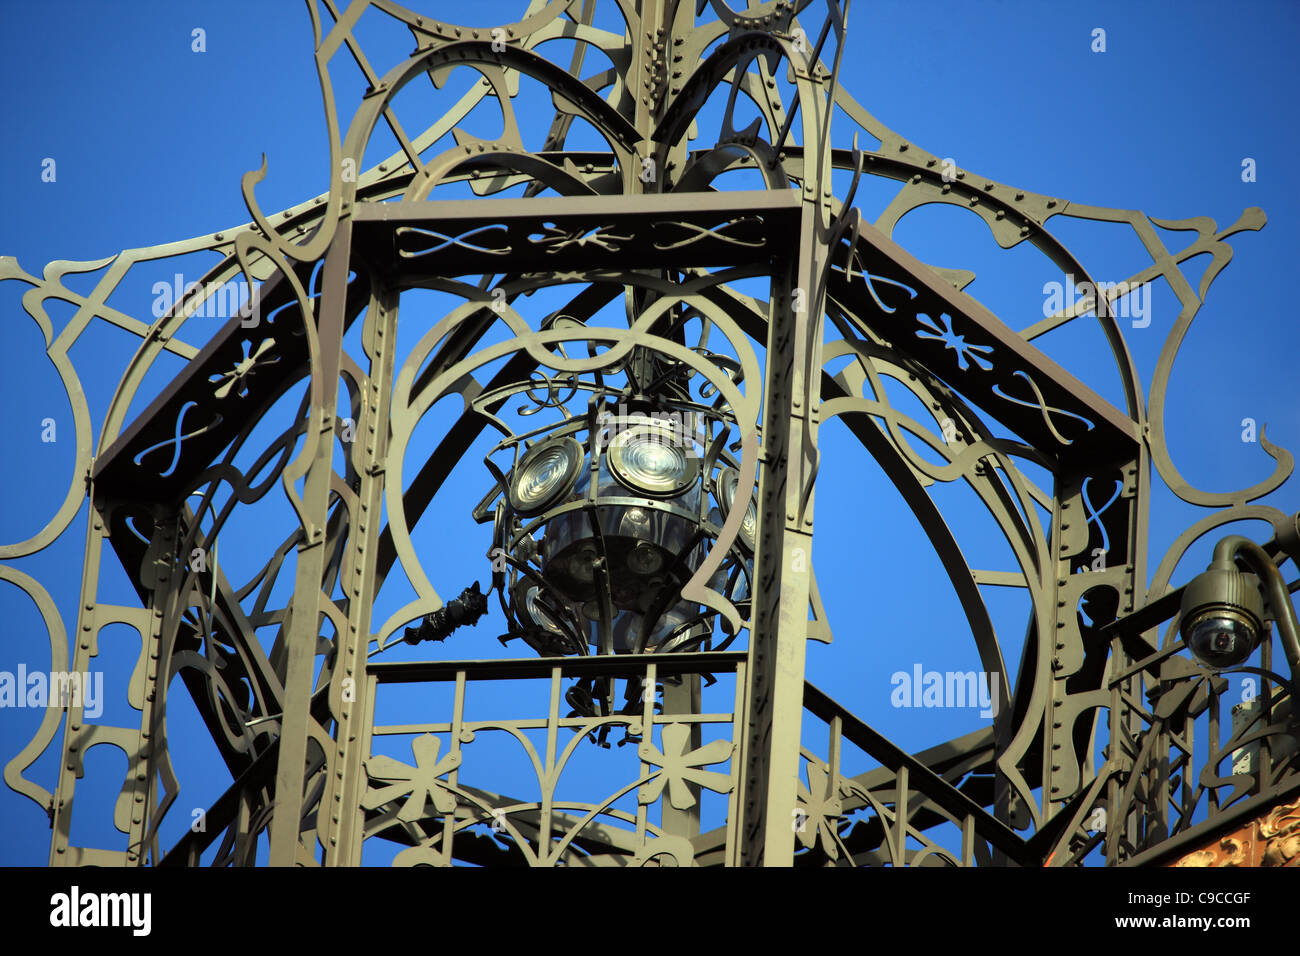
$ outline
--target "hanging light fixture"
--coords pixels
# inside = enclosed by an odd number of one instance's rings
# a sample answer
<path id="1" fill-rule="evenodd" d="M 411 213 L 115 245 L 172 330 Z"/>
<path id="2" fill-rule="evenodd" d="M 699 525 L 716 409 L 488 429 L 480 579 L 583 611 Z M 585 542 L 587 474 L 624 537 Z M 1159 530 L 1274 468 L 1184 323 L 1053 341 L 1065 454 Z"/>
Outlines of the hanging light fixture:
<path id="1" fill-rule="evenodd" d="M 713 417 L 716 428 L 726 425 L 716 410 L 701 411 L 642 400 L 639 411 L 631 413 L 620 403 L 617 416 L 592 412 L 585 429 L 573 418 L 558 424 L 549 436 L 542 434 L 499 481 L 505 492 L 496 514 L 498 546 L 511 557 L 511 583 L 502 585 L 508 612 L 519 622 L 521 635 L 541 653 L 625 653 L 699 646 L 712 632 L 712 619 L 706 609 L 680 598 L 681 586 L 692 577 L 739 495 L 739 472 L 733 464 L 709 460 L 707 427 L 699 432 L 682 424 Z M 736 552 L 711 579 L 710 586 L 737 602 L 748 598 L 757 515 L 751 490 Z"/>

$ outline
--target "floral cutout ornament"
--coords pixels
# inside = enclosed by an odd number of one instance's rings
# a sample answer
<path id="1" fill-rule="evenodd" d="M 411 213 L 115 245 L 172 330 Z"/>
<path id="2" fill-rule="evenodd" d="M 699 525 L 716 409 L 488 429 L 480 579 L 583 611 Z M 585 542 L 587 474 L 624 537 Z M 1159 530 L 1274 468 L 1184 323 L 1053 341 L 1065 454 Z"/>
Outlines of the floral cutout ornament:
<path id="1" fill-rule="evenodd" d="M 802 782 L 798 783 L 797 793 L 799 802 L 798 808 L 803 814 L 803 825 L 795 828 L 796 836 L 802 847 L 812 848 L 820 836 L 822 847 L 832 861 L 839 857 L 834 821 L 843 815 L 843 801 L 826 796 L 831 792 L 828 786 L 829 771 L 825 765 L 809 761 L 805 769 L 809 785 L 805 788 Z"/>
<path id="2" fill-rule="evenodd" d="M 268 338 L 261 341 L 256 351 L 250 353 L 250 343 L 246 341 L 243 345 L 244 357 L 230 370 L 218 375 L 210 376 L 210 381 L 217 386 L 213 396 L 219 400 L 226 399 L 234 390 L 239 397 L 246 397 L 248 393 L 247 378 L 259 369 L 279 362 L 279 356 L 263 358 L 264 353 L 268 352 L 274 345 L 274 341 Z"/>
<path id="3" fill-rule="evenodd" d="M 364 809 L 371 810 L 409 794 L 396 818 L 403 822 L 414 822 L 425 817 L 426 803 L 431 799 L 437 812 L 443 814 L 453 813 L 457 803 L 456 795 L 439 777 L 458 769 L 461 764 L 461 753 L 454 752 L 438 760 L 442 740 L 432 734 L 424 734 L 412 742 L 412 751 L 415 758 L 415 766 L 411 767 L 385 755 L 372 756 L 364 763 L 372 783 L 377 782 L 382 786 L 369 788 L 361 804 Z"/>
<path id="4" fill-rule="evenodd" d="M 982 371 L 989 371 L 992 367 L 992 362 L 985 357 L 994 353 L 990 346 L 968 344 L 963 336 L 955 333 L 950 316 L 941 312 L 938 322 L 926 313 L 917 313 L 916 321 L 927 328 L 917 330 L 916 335 L 921 338 L 938 340 L 943 342 L 946 349 L 956 351 L 959 371 L 966 371 L 970 365 L 968 359 L 975 362 Z"/>
<path id="5" fill-rule="evenodd" d="M 648 741 L 641 744 L 637 751 L 642 760 L 663 769 L 639 789 L 639 803 L 645 805 L 651 804 L 658 800 L 667 785 L 670 805 L 677 810 L 687 810 L 697 802 L 686 784 L 693 783 L 718 793 L 729 793 L 733 785 L 731 775 L 697 768 L 729 760 L 734 748 L 733 742 L 723 740 L 715 741 L 687 754 L 690 730 L 687 724 L 674 723 L 664 726 L 662 733 L 665 752 L 661 753 Z"/>

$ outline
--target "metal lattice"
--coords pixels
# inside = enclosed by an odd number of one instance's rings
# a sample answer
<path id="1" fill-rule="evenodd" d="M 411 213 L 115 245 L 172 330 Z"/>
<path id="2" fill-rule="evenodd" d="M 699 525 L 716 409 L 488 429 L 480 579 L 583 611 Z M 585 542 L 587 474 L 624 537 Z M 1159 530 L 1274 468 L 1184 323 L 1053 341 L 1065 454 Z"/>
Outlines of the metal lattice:
<path id="1" fill-rule="evenodd" d="M 65 534 L 87 495 L 92 505 L 73 658 L 48 590 L 8 563 L 0 576 L 30 594 L 48 626 L 52 670 L 88 671 L 101 629 L 123 623 L 142 636 L 136 678 L 116 691 L 141 714 L 138 727 L 87 722 L 78 706 L 51 707 L 36 735 L 6 767 L 5 782 L 51 812 L 56 865 L 250 864 L 267 841 L 272 865 L 358 865 L 367 840 L 395 841 L 398 864 L 681 865 L 1078 864 L 1100 843 L 1110 865 L 1154 858 L 1200 821 L 1281 797 L 1297 788 L 1288 685 L 1263 648 L 1261 705 L 1226 746 L 1218 746 L 1225 680 L 1190 661 L 1174 626 L 1160 640 L 1156 627 L 1178 609 L 1172 569 L 1198 537 L 1244 517 L 1271 523 L 1270 558 L 1300 558 L 1296 518 L 1256 502 L 1290 476 L 1292 456 L 1260 438 L 1277 467 L 1267 480 L 1236 493 L 1205 493 L 1183 480 L 1165 446 L 1163 406 L 1174 357 L 1237 233 L 1265 224 L 1257 208 L 1223 229 L 1203 217 L 1172 222 L 1031 193 L 943 163 L 878 122 L 838 82 L 848 3 L 773 0 L 736 14 L 723 1 L 620 3 L 626 36 L 596 28 L 594 0 L 535 0 L 519 23 L 472 31 L 383 2 L 368 6 L 410 29 L 416 52 L 379 76 L 352 30 L 365 5 L 309 0 L 330 127 L 330 190 L 272 215 L 253 196 L 265 168 L 243 182 L 251 222 L 211 236 L 28 273 L 0 259 L 0 279 L 29 285 L 23 307 L 42 327 L 76 415 L 76 471 L 60 511 L 33 539 L 0 549 L 7 562 L 35 553 Z M 911 755 L 804 679 L 804 642 L 832 640 L 811 560 L 819 427 L 838 416 L 882 467 L 929 535 L 970 622 L 984 672 L 1001 676 L 996 721 L 943 746 Z M 504 494 L 521 457 L 547 439 L 571 438 L 597 476 L 599 411 L 649 393 L 701 422 L 698 510 L 627 492 L 616 507 L 701 529 L 677 551 L 643 556 L 668 565 L 616 649 L 611 550 L 590 555 L 590 600 L 566 598 L 530 551 L 533 530 L 596 519 L 595 497 L 565 499 L 511 524 Z M 1145 397 L 1112 307 L 1120 290 L 1089 298 L 1018 333 L 963 291 L 974 274 L 924 265 L 891 238 L 905 213 L 936 202 L 977 215 L 1004 249 L 1028 242 L 1068 274 L 1092 277 L 1043 226 L 1057 216 L 1128 226 L 1152 260 L 1125 288 L 1166 281 L 1182 306 Z M 484 470 L 477 517 L 491 528 L 491 596 L 534 657 L 409 663 L 367 659 L 448 603 L 425 572 L 411 529 L 452 504 L 438 496 L 475 441 L 494 429 L 507 464 Z M 199 831 L 162 846 L 158 827 L 184 791 L 172 768 L 165 704 L 178 676 L 207 724 L 232 780 Z M 107 298 L 135 265 L 195 250 L 221 256 L 194 294 L 153 323 L 110 309 Z M 120 747 L 130 762 L 116 813 L 124 849 L 71 846 L 70 820 L 87 750 Z M 96 437 L 67 344 L 96 317 L 141 337 Z M 927 488 L 963 481 L 997 520 L 1020 566 L 1014 573 L 971 569 Z M 1109 404 L 1034 346 L 1035 338 L 1095 313 L 1123 382 L 1124 408 Z M 1153 470 L 1182 500 L 1211 510 L 1161 558 L 1148 590 L 1146 526 Z M 1024 587 L 1032 601 L 1023 672 L 1013 686 L 979 584 Z M 246 510 L 289 529 L 256 572 L 232 581 L 220 556 L 223 528 Z M 408 84 L 444 85 L 468 72 L 478 79 L 454 107 L 416 133 L 399 124 L 393 101 Z M 494 738 L 515 741 L 536 775 L 535 793 L 501 794 L 476 783 L 477 756 Z M 402 683 L 440 688 L 451 707 L 417 724 L 377 724 L 376 700 Z M 484 681 L 529 682 L 548 703 L 524 715 L 479 716 L 466 707 Z M 594 742 L 627 773 L 607 794 L 570 797 L 563 773 Z M 262 286 L 209 342 L 186 341 L 185 320 L 241 283 Z M 454 302 L 404 354 L 397 348 L 404 294 L 422 288 Z M 342 133 L 327 67 L 346 50 L 370 85 Z M 542 142 L 528 140 L 513 107 L 523 84 L 547 89 L 556 111 Z M 136 419 L 126 417 L 150 369 L 164 352 L 185 360 L 184 370 Z M 407 461 L 417 428 L 448 398 L 463 408 L 424 462 Z M 102 561 L 121 561 L 139 596 L 138 606 L 97 602 Z M 852 205 L 862 176 L 903 184 L 875 223 Z M 54 792 L 22 775 L 64 733 Z M 375 596 L 398 571 L 415 596 L 380 621 Z M 725 826 L 701 834 L 699 802 L 704 790 L 728 800 Z M 485 142 L 460 128 L 475 111 L 499 112 L 503 137 Z M 402 149 L 366 170 L 361 162 L 381 121 Z M 885 380 L 912 393 L 935 418 L 921 423 L 888 401 Z M 754 506 L 709 511 L 724 470 Z M 760 174 L 765 190 L 728 191 L 715 183 L 737 169 Z M 536 48 L 557 37 L 576 42 L 569 65 L 550 62 Z M 64 276 L 108 266 L 89 296 L 68 290 Z M 69 329 L 52 336 L 48 299 L 75 306 Z M 565 147 L 579 120 L 606 143 L 598 150 Z M 1172 254 L 1152 227 L 1196 232 L 1195 242 Z M 540 317 L 524 306 L 541 289 L 568 299 Z M 1200 253 L 1215 260 L 1196 287 L 1180 267 Z M 848 748 L 878 765 L 856 776 L 841 769 Z M 1250 745 L 1258 759 L 1237 774 L 1222 765 Z M 277 419 L 278 401 L 305 382 L 301 405 Z M 1017 463 L 1046 468 L 1056 486 L 1040 489 Z M 1195 726 L 1210 736 L 1209 759 L 1196 762 Z M 626 325 L 597 320 L 622 296 Z M 692 611 L 668 629 L 655 627 L 676 604 Z M 825 735 L 822 751 L 801 744 L 804 727 Z M 584 79 L 588 53 L 614 66 Z M 830 187 L 836 169 L 853 175 L 843 196 Z M 1094 761 L 1098 734 L 1109 734 L 1104 763 Z M 744 103 L 761 117 L 738 129 Z M 988 419 L 1019 438 L 994 437 Z M 475 198 L 442 198 L 467 185 Z"/>

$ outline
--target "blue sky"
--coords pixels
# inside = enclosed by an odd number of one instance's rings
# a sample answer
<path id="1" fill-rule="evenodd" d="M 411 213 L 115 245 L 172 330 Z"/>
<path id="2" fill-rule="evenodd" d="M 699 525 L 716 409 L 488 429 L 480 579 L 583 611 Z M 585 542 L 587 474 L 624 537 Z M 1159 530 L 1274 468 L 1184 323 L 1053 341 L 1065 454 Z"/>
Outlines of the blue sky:
<path id="1" fill-rule="evenodd" d="M 1267 477 L 1274 465 L 1257 443 L 1242 441 L 1242 419 L 1253 418 L 1283 448 L 1300 448 L 1300 416 L 1292 382 L 1297 333 L 1289 284 L 1300 239 L 1300 199 L 1290 175 L 1300 147 L 1290 98 L 1299 78 L 1294 52 L 1300 8 L 1290 3 L 982 3 L 935 7 L 859 1 L 852 6 L 843 82 L 867 110 L 907 139 L 979 176 L 1080 203 L 1143 211 L 1161 220 L 1209 216 L 1223 229 L 1254 205 L 1269 215 L 1265 229 L 1233 236 L 1234 260 L 1215 282 L 1175 364 L 1167 402 L 1168 444 L 1176 465 L 1194 486 L 1218 492 L 1247 487 Z M 248 220 L 238 181 L 266 155 L 268 173 L 256 196 L 267 212 L 302 201 L 326 188 L 328 155 L 305 6 L 291 0 L 5 5 L 0 33 L 0 78 L 7 132 L 0 145 L 0 251 L 34 275 L 51 259 L 98 260 L 122 250 L 213 233 Z M 967 627 L 936 558 L 893 489 L 839 425 L 822 431 L 826 469 L 818 484 L 816 566 L 836 643 L 809 646 L 809 677 L 908 749 L 921 749 L 984 725 L 974 711 L 895 709 L 889 676 L 898 670 L 978 668 Z M 22 540 L 40 528 L 61 502 L 73 456 L 70 419 L 36 325 L 20 309 L 21 284 L 0 282 L 0 351 L 9 367 L 0 382 L 1 432 L 10 465 L 0 475 L 0 544 Z M 1025 248 L 1000 251 L 977 219 L 951 207 L 927 207 L 905 218 L 894 237 L 924 262 L 978 273 L 970 291 L 1017 330 L 1042 317 L 1043 283 L 1062 277 Z M 1048 226 L 1100 279 L 1118 282 L 1147 264 L 1131 230 L 1057 217 Z M 96 322 L 72 351 L 83 377 L 96 430 L 135 342 Z M 30 600 L 0 582 L 0 670 L 45 667 L 46 640 Z M 48 587 L 69 627 L 74 627 L 85 509 L 56 547 L 13 563 Z M 44 864 L 49 848 L 45 814 L 5 788 L 0 791 L 0 863 Z M 1117 399 L 1116 379 L 1094 327 L 1036 343 L 1106 398 Z M 1156 290 L 1148 328 L 1124 329 L 1145 390 L 1175 311 L 1170 293 Z M 486 531 L 466 520 L 454 526 L 464 548 L 428 559 L 440 593 L 453 594 L 474 578 L 462 563 L 484 553 Z M 1010 554 L 987 519 L 954 512 L 949 519 L 974 566 L 1010 570 Z M 1203 514 L 1158 487 L 1151 513 L 1151 570 L 1180 531 Z M 1018 666 L 1027 605 L 1020 594 L 984 589 L 1010 668 Z M 410 38 L 368 13 L 360 33 L 380 73 L 411 51 Z M 26 709 L 0 709 L 0 750 L 6 763 L 32 735 L 41 715 Z M 479 27 L 514 19 L 523 3 L 427 4 L 429 14 L 447 20 L 470 8 Z M 116 306 L 149 322 L 152 280 L 175 271 L 165 264 L 119 289 Z M 107 813 L 80 802 L 73 842 L 117 847 Z M 447 648 L 448 656 L 501 656 L 487 624 Z M 364 85 L 351 67 L 334 74 L 341 116 L 349 116 Z M 104 762 L 77 789 L 112 808 L 112 762 Z M 864 184 L 857 196 L 869 220 L 875 217 L 897 184 Z M 1172 578 L 1177 585 L 1204 568 L 1213 538 L 1194 548 Z M 199 796 L 182 806 L 203 806 L 225 786 L 195 763 Z M 134 653 L 104 644 L 107 677 L 129 673 Z M 53 788 L 57 740 L 28 775 Z M 1294 513 L 1300 502 L 1291 481 L 1264 502 Z M 69 424 L 54 444 L 39 440 L 46 417 Z M 103 720 L 129 722 L 135 711 L 110 702 Z M 462 469 L 459 488 L 482 488 L 487 476 Z M 833 137 L 847 147 L 853 125 L 840 116 Z M 970 508 L 975 498 L 954 491 L 939 502 Z M 195 731 L 178 714 L 173 743 Z M 50 307 L 56 329 L 71 316 L 67 307 Z M 192 50 L 193 29 L 205 30 L 206 51 Z M 397 714 L 422 706 L 414 697 L 392 704 Z M 1097 28 L 1105 30 L 1106 52 L 1092 52 Z M 1254 159 L 1255 182 L 1242 181 L 1245 159 Z M 55 182 L 41 180 L 46 159 L 55 161 Z M 1184 265 L 1197 284 L 1205 258 Z M 368 164 L 386 156 L 387 145 L 367 153 Z M 1258 523 L 1239 530 L 1263 538 Z"/>

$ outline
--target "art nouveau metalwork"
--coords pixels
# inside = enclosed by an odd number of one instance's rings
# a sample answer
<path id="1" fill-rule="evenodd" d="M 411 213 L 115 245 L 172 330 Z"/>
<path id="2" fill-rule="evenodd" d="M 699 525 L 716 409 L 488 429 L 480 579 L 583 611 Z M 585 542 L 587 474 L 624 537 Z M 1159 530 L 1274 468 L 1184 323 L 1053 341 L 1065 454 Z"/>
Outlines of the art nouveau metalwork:
<path id="1" fill-rule="evenodd" d="M 721 0 L 619 3 L 625 33 L 598 27 L 594 0 L 535 0 L 518 22 L 473 30 L 387 2 L 309 0 L 334 170 L 329 192 L 269 215 L 254 196 L 265 167 L 242 182 L 252 222 L 211 235 L 86 263 L 54 262 L 38 277 L 0 259 L 0 280 L 19 282 L 76 411 L 77 464 L 62 507 L 33 539 L 0 548 L 0 576 L 30 594 L 48 625 L 51 669 L 87 670 L 103 628 L 121 622 L 141 635 L 139 666 L 121 694 L 140 715 L 138 726 L 110 726 L 52 707 L 34 738 L 5 766 L 6 783 L 50 810 L 55 865 L 252 864 L 355 865 L 378 843 L 401 845 L 395 864 L 656 865 L 1077 865 L 1100 845 L 1107 864 L 1139 863 L 1203 826 L 1298 789 L 1289 679 L 1273 672 L 1270 641 L 1259 651 L 1260 701 L 1227 745 L 1220 745 L 1222 677 L 1193 663 L 1178 635 L 1172 569 L 1193 541 L 1243 517 L 1270 522 L 1269 560 L 1300 557 L 1296 518 L 1256 503 L 1291 474 L 1292 456 L 1260 437 L 1277 470 L 1258 486 L 1220 495 L 1189 486 L 1165 448 L 1163 402 L 1176 352 L 1239 232 L 1264 226 L 1257 208 L 1223 229 L 1203 217 L 1174 222 L 1037 195 L 962 169 L 946 177 L 937 157 L 879 123 L 839 82 L 848 3 L 770 0 L 738 13 Z M 832 641 L 811 558 L 820 425 L 840 417 L 894 483 L 930 537 L 969 619 L 984 671 L 1000 676 L 994 726 L 912 755 L 804 679 L 805 641 Z M 981 219 L 1002 248 L 1029 242 L 1072 276 L 1091 276 L 1044 226 L 1055 216 L 1085 218 L 1132 230 L 1152 259 L 1127 288 L 1166 280 L 1182 307 L 1146 398 L 1113 310 L 1118 291 L 1095 295 L 1019 332 L 964 292 L 973 275 L 924 265 L 891 238 L 901 217 L 925 203 L 952 204 Z M 159 828 L 185 789 L 173 770 L 166 700 L 191 694 L 229 771 L 230 787 L 206 812 L 206 828 L 165 846 Z M 478 576 L 507 619 L 510 660 L 469 660 L 449 627 L 477 620 L 476 588 L 431 627 L 440 660 L 404 663 L 379 656 Z M 105 304 L 130 268 L 197 249 L 221 255 L 194 294 L 151 323 Z M 115 812 L 121 848 L 73 846 L 69 827 L 87 749 L 117 746 L 131 762 Z M 98 318 L 141 338 L 96 437 L 68 348 Z M 967 483 L 999 523 L 1020 565 L 1014 573 L 970 568 L 929 491 L 950 481 Z M 87 495 L 92 504 L 76 633 L 69 644 L 48 591 L 19 564 L 63 534 Z M 1109 403 L 1034 346 L 1038 336 L 1094 313 L 1123 382 L 1124 407 Z M 412 534 L 450 508 L 482 520 L 483 565 L 435 588 Z M 1149 590 L 1145 531 L 1153 471 L 1185 501 L 1213 510 L 1160 558 Z M 1013 686 L 979 585 L 1024 587 L 1033 601 L 1020 676 Z M 363 12 L 409 28 L 417 49 L 380 75 L 352 31 Z M 475 81 L 444 113 L 406 130 L 394 102 L 411 83 L 450 89 L 467 75 Z M 240 282 L 262 286 L 209 342 L 185 339 L 185 320 Z M 245 512 L 285 535 L 239 578 L 229 526 Z M 446 703 L 417 722 L 383 723 L 384 696 L 410 684 Z M 336 104 L 327 68 L 346 48 L 371 84 L 359 104 Z M 474 703 L 494 680 L 538 690 L 527 714 L 484 714 Z M 505 740 L 536 782 L 527 794 L 496 792 L 486 780 Z M 862 176 L 901 183 L 885 213 L 869 223 L 852 203 Z M 163 353 L 185 359 L 185 369 L 138 414 L 127 414 Z M 99 569 L 110 560 L 127 568 L 139 605 L 100 603 Z M 565 773 L 591 759 L 620 780 L 604 793 L 573 793 Z M 540 137 L 515 111 L 530 86 L 550 98 L 555 117 Z M 52 792 L 24 774 L 49 746 L 63 748 Z M 488 109 L 504 119 L 501 138 L 483 141 L 462 129 L 468 115 Z M 366 170 L 362 158 L 381 121 L 402 149 Z M 886 379 L 910 391 L 935 419 L 920 422 L 889 402 Z M 456 469 L 473 469 L 483 498 L 465 502 L 445 492 Z M 458 412 L 424 455 L 418 429 L 451 404 Z M 702 799 L 726 800 L 726 826 L 700 833 Z M 403 311 L 412 289 L 436 292 L 442 315 Z M 66 275 L 108 267 L 88 296 L 68 289 Z M 1190 246 L 1171 254 L 1153 227 L 1196 232 Z M 1204 252 L 1215 260 L 1195 287 L 1180 264 Z M 729 192 L 722 176 L 753 172 L 766 188 Z M 600 137 L 600 150 L 565 146 L 578 123 Z M 568 66 L 550 61 L 542 44 L 573 40 Z M 77 314 L 57 329 L 44 303 L 71 302 Z M 1019 467 L 1026 461 L 1049 471 L 1055 486 L 1041 489 Z M 486 463 L 467 453 L 488 432 L 497 438 Z M 1238 773 L 1222 766 L 1249 747 L 1254 756 Z M 875 769 L 845 773 L 850 750 Z M 847 192 L 832 189 L 833 170 L 852 174 Z M 528 297 L 563 297 L 540 315 Z M 613 65 L 586 76 L 589 56 Z"/>

